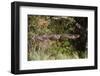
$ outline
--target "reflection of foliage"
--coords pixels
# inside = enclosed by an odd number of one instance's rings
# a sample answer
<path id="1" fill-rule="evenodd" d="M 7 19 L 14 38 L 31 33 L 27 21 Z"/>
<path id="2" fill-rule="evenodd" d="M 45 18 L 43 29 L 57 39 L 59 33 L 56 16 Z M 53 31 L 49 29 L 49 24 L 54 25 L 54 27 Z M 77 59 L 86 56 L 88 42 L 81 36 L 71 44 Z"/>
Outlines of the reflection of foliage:
<path id="1" fill-rule="evenodd" d="M 83 58 L 87 58 L 87 50 L 86 46 L 87 38 L 87 17 L 71 17 L 55 16 L 38 16 L 34 15 L 36 16 L 29 15 L 28 18 L 28 60 L 45 60 L 56 59 L 54 60 L 59 59 L 74 59 Z M 53 40 L 47 39 L 49 40 L 39 41 L 33 40 L 33 36 L 47 35 L 51 35 L 52 34 L 56 34 L 54 35 L 63 34 L 79 34 L 80 36 L 79 38 L 75 39 L 67 39 L 67 38 L 63 40 L 64 39 Z"/>

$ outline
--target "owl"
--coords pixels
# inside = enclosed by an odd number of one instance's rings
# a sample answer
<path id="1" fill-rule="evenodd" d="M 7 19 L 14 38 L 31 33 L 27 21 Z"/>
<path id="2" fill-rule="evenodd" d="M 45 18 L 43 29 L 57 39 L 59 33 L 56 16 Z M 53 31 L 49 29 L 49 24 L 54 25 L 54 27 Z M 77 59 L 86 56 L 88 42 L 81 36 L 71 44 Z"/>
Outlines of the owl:
<path id="1" fill-rule="evenodd" d="M 38 19 L 38 20 L 37 24 L 39 28 L 47 28 L 48 24 L 49 24 L 48 20 L 43 19 L 45 18 L 42 18 Z"/>

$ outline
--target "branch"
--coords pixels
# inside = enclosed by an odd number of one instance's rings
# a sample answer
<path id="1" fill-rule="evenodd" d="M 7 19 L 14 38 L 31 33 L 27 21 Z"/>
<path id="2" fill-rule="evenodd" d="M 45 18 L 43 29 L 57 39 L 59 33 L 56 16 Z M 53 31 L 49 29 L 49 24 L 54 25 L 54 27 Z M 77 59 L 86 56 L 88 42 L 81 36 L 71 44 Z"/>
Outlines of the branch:
<path id="1" fill-rule="evenodd" d="M 50 35 L 44 35 L 34 36 L 31 38 L 35 41 L 39 41 L 52 40 L 60 40 L 73 39 L 73 40 L 79 38 L 81 36 L 77 34 L 52 34 Z"/>

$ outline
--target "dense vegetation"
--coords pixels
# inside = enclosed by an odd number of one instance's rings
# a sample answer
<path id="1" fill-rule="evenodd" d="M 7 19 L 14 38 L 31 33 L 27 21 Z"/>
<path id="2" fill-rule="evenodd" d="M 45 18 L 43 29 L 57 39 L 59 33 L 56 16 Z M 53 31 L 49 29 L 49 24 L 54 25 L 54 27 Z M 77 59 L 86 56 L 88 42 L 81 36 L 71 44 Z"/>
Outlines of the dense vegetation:
<path id="1" fill-rule="evenodd" d="M 87 58 L 88 51 L 87 50 L 87 30 L 88 32 L 87 27 L 87 17 L 73 17 L 65 16 L 67 17 L 63 16 L 48 16 L 32 15 L 28 15 L 28 60 L 49 60 L 66 59 L 72 59 Z"/>

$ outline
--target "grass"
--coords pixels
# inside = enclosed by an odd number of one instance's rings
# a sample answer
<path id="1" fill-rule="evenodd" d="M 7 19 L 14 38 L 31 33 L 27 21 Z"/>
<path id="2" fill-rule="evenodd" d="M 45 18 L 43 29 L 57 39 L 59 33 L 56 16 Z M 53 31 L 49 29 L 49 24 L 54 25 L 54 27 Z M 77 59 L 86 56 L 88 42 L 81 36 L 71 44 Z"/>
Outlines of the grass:
<path id="1" fill-rule="evenodd" d="M 85 51 L 78 51 L 71 47 L 71 45 L 67 40 L 65 41 L 60 42 L 58 41 L 51 41 L 42 43 L 38 42 L 34 42 L 34 43 L 33 47 L 28 54 L 29 54 L 28 57 L 28 59 L 29 61 L 34 60 L 53 60 L 68 59 L 81 59 L 79 58 L 83 59 L 81 58 L 87 58 L 87 51 L 83 52 Z"/>

